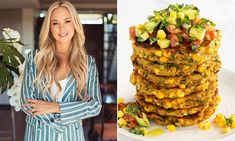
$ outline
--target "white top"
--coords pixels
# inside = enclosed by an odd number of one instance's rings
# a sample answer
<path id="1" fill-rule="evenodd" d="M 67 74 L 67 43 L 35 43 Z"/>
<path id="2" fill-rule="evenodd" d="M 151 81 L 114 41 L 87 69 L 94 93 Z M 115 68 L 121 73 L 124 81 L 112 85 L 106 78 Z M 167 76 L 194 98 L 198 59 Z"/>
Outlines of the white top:
<path id="1" fill-rule="evenodd" d="M 64 94 L 65 88 L 67 82 L 67 78 L 63 80 L 59 80 L 60 85 L 62 89 L 58 94 L 58 96 L 56 100 L 57 102 L 61 102 L 62 98 Z M 57 87 L 55 83 L 56 82 L 53 82 L 51 90 L 53 98 L 54 97 L 55 97 L 56 92 L 58 88 Z"/>
<path id="2" fill-rule="evenodd" d="M 61 102 L 62 101 L 62 97 L 63 97 L 66 85 L 67 81 L 67 78 L 63 80 L 59 80 L 60 85 L 62 89 L 58 94 L 58 96 L 56 100 L 57 102 Z M 58 88 L 57 87 L 55 83 L 56 82 L 53 82 L 51 90 L 53 98 L 54 97 L 55 97 L 56 92 Z M 62 136 L 63 135 L 59 134 L 58 141 L 62 141 Z"/>

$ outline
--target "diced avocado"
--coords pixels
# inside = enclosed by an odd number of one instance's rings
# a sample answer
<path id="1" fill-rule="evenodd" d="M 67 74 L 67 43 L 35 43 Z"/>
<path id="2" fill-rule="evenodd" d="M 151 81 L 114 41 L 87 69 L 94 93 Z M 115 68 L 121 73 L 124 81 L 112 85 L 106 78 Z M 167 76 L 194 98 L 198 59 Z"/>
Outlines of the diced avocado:
<path id="1" fill-rule="evenodd" d="M 183 20 L 185 16 L 186 15 L 182 12 L 180 12 L 176 15 L 182 20 Z"/>
<path id="2" fill-rule="evenodd" d="M 138 124 L 141 126 L 145 127 L 149 127 L 150 125 L 149 121 L 145 113 L 142 113 L 142 116 L 144 117 L 140 118 L 136 115 L 135 116 L 136 119 Z"/>
<path id="3" fill-rule="evenodd" d="M 199 27 L 198 28 L 196 27 L 192 27 L 189 32 L 189 36 L 192 37 L 197 38 L 195 39 L 202 40 L 204 38 L 206 31 L 206 30 Z"/>
<path id="4" fill-rule="evenodd" d="M 158 40 L 157 41 L 157 42 L 161 49 L 162 48 L 166 48 L 170 46 L 170 40 L 166 39 L 160 39 Z"/>
<path id="5" fill-rule="evenodd" d="M 143 25 L 140 24 L 136 26 L 135 29 L 135 34 L 137 37 L 141 37 L 142 33 L 143 35 L 144 30 L 143 29 Z"/>
<path id="6" fill-rule="evenodd" d="M 196 15 L 198 15 L 197 11 L 195 10 L 194 10 L 188 9 L 190 10 L 186 10 L 182 12 L 186 15 L 184 16 L 189 16 L 187 17 L 191 20 L 195 19 Z"/>
<path id="7" fill-rule="evenodd" d="M 147 22 L 145 25 L 145 29 L 150 33 L 152 33 L 157 26 L 158 26 L 159 22 L 151 21 L 152 22 Z"/>
<path id="8" fill-rule="evenodd" d="M 145 31 L 140 37 L 144 40 L 143 41 L 147 40 L 149 38 L 149 34 Z"/>
<path id="9" fill-rule="evenodd" d="M 166 21 L 169 23 L 175 25 L 176 23 L 176 18 L 168 17 L 167 16 Z"/>

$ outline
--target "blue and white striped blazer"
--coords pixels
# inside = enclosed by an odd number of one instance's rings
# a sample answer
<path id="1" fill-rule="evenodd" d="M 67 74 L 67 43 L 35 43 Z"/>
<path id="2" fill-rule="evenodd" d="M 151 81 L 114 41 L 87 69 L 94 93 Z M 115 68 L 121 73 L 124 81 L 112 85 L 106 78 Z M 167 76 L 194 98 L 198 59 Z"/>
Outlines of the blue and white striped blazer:
<path id="1" fill-rule="evenodd" d="M 82 101 L 78 98 L 77 94 L 76 89 L 77 84 L 71 73 L 69 74 L 63 97 L 62 98 L 62 102 L 59 103 L 61 113 L 59 118 L 52 113 L 32 117 L 27 111 L 31 107 L 22 107 L 22 109 L 27 115 L 25 120 L 26 122 L 26 127 L 24 141 L 57 141 L 60 133 L 63 141 L 84 141 L 84 134 L 82 126 L 82 120 L 98 115 L 101 109 L 101 100 L 99 83 L 98 78 L 98 74 L 94 58 L 88 55 L 88 74 L 86 86 L 87 90 L 87 94 L 90 98 L 90 101 Z M 22 84 L 21 93 L 21 104 L 25 104 L 25 99 L 32 99 L 45 100 L 50 102 L 54 101 L 49 91 L 45 95 L 33 84 L 36 74 L 36 69 L 35 64 L 33 60 L 33 53 L 30 53 L 27 58 L 25 64 L 24 75 L 24 79 Z"/>

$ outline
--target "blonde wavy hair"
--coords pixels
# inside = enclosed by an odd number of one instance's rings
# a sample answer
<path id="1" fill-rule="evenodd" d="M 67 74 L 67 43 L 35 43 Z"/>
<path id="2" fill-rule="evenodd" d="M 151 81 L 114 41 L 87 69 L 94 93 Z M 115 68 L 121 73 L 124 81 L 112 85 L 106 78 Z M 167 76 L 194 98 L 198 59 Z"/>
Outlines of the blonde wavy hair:
<path id="1" fill-rule="evenodd" d="M 61 65 L 58 57 L 55 52 L 56 48 L 55 47 L 55 40 L 52 35 L 50 31 L 50 24 L 51 14 L 53 10 L 59 7 L 66 7 L 69 12 L 72 18 L 72 22 L 74 26 L 75 30 L 74 36 L 72 37 L 71 44 L 69 51 L 69 57 L 68 61 L 72 74 L 74 78 L 77 83 L 77 93 L 80 98 L 84 97 L 80 94 L 84 91 L 86 94 L 85 90 L 87 73 L 87 55 L 86 51 L 84 47 L 85 37 L 82 25 L 79 18 L 76 10 L 74 6 L 70 2 L 66 1 L 57 1 L 52 4 L 49 8 L 46 15 L 40 32 L 39 39 L 39 48 L 40 50 L 36 53 L 35 58 L 35 62 L 37 70 L 37 75 L 34 81 L 39 88 L 45 92 L 50 89 L 54 80 L 58 88 L 56 95 L 61 91 L 61 87 L 58 81 L 55 77 L 55 72 Z"/>

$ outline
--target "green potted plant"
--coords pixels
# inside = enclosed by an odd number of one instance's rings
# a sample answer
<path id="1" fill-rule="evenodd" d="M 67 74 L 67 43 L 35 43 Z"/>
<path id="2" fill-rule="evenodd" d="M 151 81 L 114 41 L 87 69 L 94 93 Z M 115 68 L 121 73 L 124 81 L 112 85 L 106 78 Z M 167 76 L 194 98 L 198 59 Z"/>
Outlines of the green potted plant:
<path id="1" fill-rule="evenodd" d="M 4 93 L 5 92 L 13 86 L 14 82 L 14 76 L 20 75 L 19 67 L 22 66 L 23 63 L 25 59 L 21 53 L 22 47 L 24 45 L 20 40 L 20 36 L 19 32 L 9 28 L 3 28 L 5 29 L 0 29 L 0 32 L 1 30 L 3 36 L 0 36 L 0 94 Z"/>

